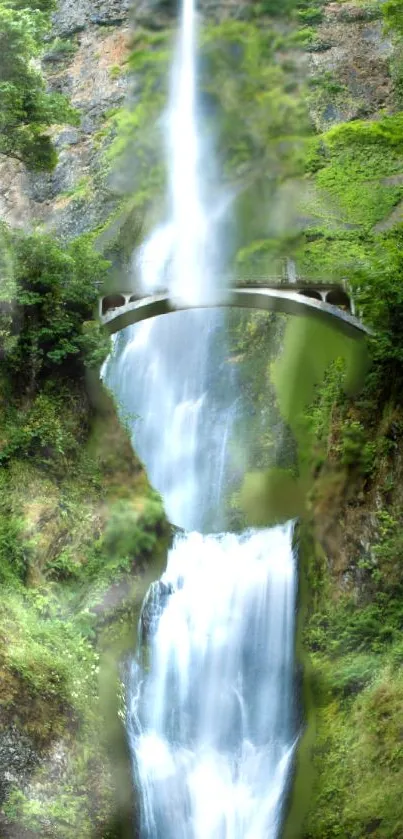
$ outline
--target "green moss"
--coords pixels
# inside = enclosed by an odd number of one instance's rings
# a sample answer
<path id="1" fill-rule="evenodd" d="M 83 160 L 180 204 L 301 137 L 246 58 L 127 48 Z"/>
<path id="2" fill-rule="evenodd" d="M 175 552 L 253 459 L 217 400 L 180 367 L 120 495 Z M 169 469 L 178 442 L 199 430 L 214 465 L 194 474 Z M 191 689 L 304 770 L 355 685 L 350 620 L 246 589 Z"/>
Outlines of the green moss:
<path id="1" fill-rule="evenodd" d="M 167 92 L 167 81 L 170 58 L 170 52 L 167 33 L 150 34 L 140 31 L 135 38 L 133 51 L 128 61 L 128 68 L 140 78 L 142 91 L 141 100 L 132 108 L 121 108 L 110 119 L 110 130 L 114 138 L 107 148 L 105 155 L 105 159 L 108 166 L 128 165 L 135 173 L 134 188 L 135 200 L 138 207 L 144 208 L 150 199 L 160 190 L 163 183 L 163 166 L 161 161 L 162 136 L 156 138 L 155 126 L 165 105 Z"/>
<path id="2" fill-rule="evenodd" d="M 372 146 L 356 149 L 349 146 L 332 158 L 328 165 L 319 170 L 315 180 L 315 192 L 312 201 L 306 204 L 306 209 L 312 212 L 325 215 L 326 209 L 341 222 L 371 227 L 389 215 L 393 208 L 403 196 L 403 187 L 386 185 L 380 180 L 399 171 L 401 164 L 400 153 L 386 153 L 381 148 L 374 150 Z"/>
<path id="3" fill-rule="evenodd" d="M 399 34 L 403 34 L 403 12 L 400 0 L 387 0 L 382 6 L 382 10 L 387 30 L 395 32 Z"/>
<path id="4" fill-rule="evenodd" d="M 120 77 L 123 73 L 124 72 L 123 68 L 119 65 L 115 64 L 111 66 L 109 70 L 109 74 L 112 79 L 116 79 Z"/>
<path id="5" fill-rule="evenodd" d="M 337 662 L 317 658 L 314 667 L 314 684 L 318 729 L 313 754 L 315 781 L 310 813 L 303 830 L 304 839 L 330 839 L 341 836 L 350 836 L 354 839 L 360 839 L 369 832 L 379 839 L 389 839 L 400 835 L 403 813 L 400 791 L 402 780 L 402 752 L 398 732 L 399 709 L 403 698 L 403 682 L 400 674 L 392 671 L 385 661 L 354 655 L 348 659 Z"/>
<path id="6" fill-rule="evenodd" d="M 43 61 L 52 63 L 65 62 L 71 59 L 75 54 L 78 48 L 78 41 L 76 37 L 67 38 L 57 37 L 50 43 L 43 58 Z"/>
<path id="7" fill-rule="evenodd" d="M 89 175 L 85 175 L 73 186 L 64 192 L 60 194 L 60 198 L 65 198 L 88 199 L 93 192 L 93 183 L 91 178 Z"/>
<path id="8" fill-rule="evenodd" d="M 99 394 L 99 412 L 69 463 L 68 472 L 62 480 L 49 461 L 47 477 L 35 462 L 10 461 L 6 474 L 7 501 L 0 517 L 0 527 L 8 525 L 0 567 L 5 573 L 0 610 L 0 636 L 8 640 L 0 656 L 2 720 L 11 722 L 32 738 L 43 755 L 40 770 L 35 770 L 33 787 L 23 792 L 16 786 L 4 806 L 6 815 L 12 821 L 45 836 L 50 824 L 53 837 L 89 837 L 97 826 L 103 831 L 112 822 L 116 779 L 105 750 L 117 747 L 111 733 L 118 708 L 104 707 L 99 682 L 105 654 L 119 636 L 125 637 L 126 650 L 134 647 L 133 626 L 155 562 L 164 564 L 168 531 L 160 499 L 151 489 L 132 451 L 128 436 L 120 427 L 114 408 L 106 394 Z M 56 738 L 66 754 L 62 776 L 56 776 L 46 756 Z M 101 639 L 102 627 L 108 627 L 108 635 Z M 9 514 L 19 509 L 19 520 Z M 38 797 L 36 784 L 41 784 L 41 793 Z"/>

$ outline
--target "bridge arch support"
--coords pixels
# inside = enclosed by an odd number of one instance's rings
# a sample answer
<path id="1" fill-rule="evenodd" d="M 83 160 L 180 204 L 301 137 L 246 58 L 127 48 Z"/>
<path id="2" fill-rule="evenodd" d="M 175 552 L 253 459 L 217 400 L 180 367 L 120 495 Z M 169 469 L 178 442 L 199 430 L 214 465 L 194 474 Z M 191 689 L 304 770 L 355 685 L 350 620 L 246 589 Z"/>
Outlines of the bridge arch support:
<path id="1" fill-rule="evenodd" d="M 348 337 L 361 338 L 371 333 L 366 326 L 356 317 L 351 314 L 351 304 L 348 295 L 341 289 L 317 289 L 313 286 L 294 291 L 287 289 L 255 287 L 248 286 L 240 288 L 232 288 L 213 301 L 189 306 L 171 300 L 166 292 L 138 298 L 134 293 L 109 295 L 100 299 L 100 318 L 111 335 L 130 325 L 135 324 L 147 319 L 193 308 L 234 307 L 312 317 L 330 325 Z"/>

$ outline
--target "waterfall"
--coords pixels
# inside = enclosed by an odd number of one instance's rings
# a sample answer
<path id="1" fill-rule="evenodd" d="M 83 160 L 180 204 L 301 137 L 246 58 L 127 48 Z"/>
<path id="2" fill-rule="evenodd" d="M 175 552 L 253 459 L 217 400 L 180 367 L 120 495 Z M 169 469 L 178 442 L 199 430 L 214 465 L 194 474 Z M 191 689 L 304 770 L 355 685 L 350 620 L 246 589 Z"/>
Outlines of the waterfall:
<path id="1" fill-rule="evenodd" d="M 166 573 L 151 588 L 142 609 L 140 647 L 149 642 L 149 662 L 140 654 L 134 663 L 131 678 L 131 704 L 129 710 L 129 735 L 142 804 L 141 836 L 147 839 L 274 839 L 278 836 L 286 785 L 293 749 L 293 667 L 295 568 L 291 545 L 292 525 L 274 529 L 204 537 L 196 532 L 178 538 L 170 553 Z"/>
<path id="2" fill-rule="evenodd" d="M 123 415 L 130 418 L 133 444 L 146 466 L 151 482 L 162 495 L 168 517 L 176 525 L 186 529 L 217 530 L 222 526 L 222 489 L 226 476 L 226 457 L 229 434 L 236 412 L 236 390 L 235 373 L 226 362 L 225 317 L 222 309 L 188 310 L 127 328 L 115 339 L 113 352 L 104 366 L 103 377 L 115 395 Z M 208 186 L 206 172 L 211 169 L 210 154 L 202 140 L 198 124 L 195 67 L 195 44 L 196 34 L 194 0 L 183 0 L 182 20 L 171 77 L 171 94 L 164 123 L 167 129 L 166 151 L 169 187 L 170 218 L 155 229 L 134 257 L 134 267 L 140 270 L 140 285 L 146 293 L 168 287 L 172 299 L 188 305 L 213 302 L 222 272 L 220 268 L 219 232 L 228 204 L 228 198 L 224 191 L 217 194 L 216 184 Z"/>
<path id="3" fill-rule="evenodd" d="M 130 417 L 133 445 L 145 464 L 152 484 L 162 494 L 167 515 L 172 523 L 187 530 L 197 529 L 212 532 L 219 530 L 223 522 L 223 492 L 228 466 L 226 455 L 233 421 L 236 415 L 236 379 L 234 367 L 226 363 L 226 345 L 222 311 L 202 310 L 176 313 L 131 327 L 119 334 L 115 341 L 114 351 L 104 368 L 104 377 L 121 405 L 123 414 Z"/>
<path id="4" fill-rule="evenodd" d="M 152 585 L 144 602 L 139 625 L 139 640 L 128 683 L 127 727 L 141 812 L 140 839 L 279 839 L 296 733 L 293 660 L 296 572 L 292 546 L 292 524 L 238 534 L 224 533 L 223 503 L 228 475 L 229 448 L 237 408 L 235 367 L 228 364 L 224 321 L 221 309 L 179 312 L 123 330 L 114 340 L 114 348 L 103 370 L 103 377 L 116 396 L 121 413 L 129 418 L 134 447 L 146 465 L 151 482 L 161 492 L 169 519 L 188 531 L 175 539 L 163 577 Z M 214 212 L 205 174 L 207 170 L 197 108 L 195 61 L 196 30 L 194 0 L 183 0 L 181 24 L 171 81 L 171 93 L 166 120 L 170 218 L 155 229 L 135 257 L 145 291 L 168 287 L 172 298 L 188 305 L 212 302 L 220 273 L 220 215 L 227 202 L 221 195 Z"/>

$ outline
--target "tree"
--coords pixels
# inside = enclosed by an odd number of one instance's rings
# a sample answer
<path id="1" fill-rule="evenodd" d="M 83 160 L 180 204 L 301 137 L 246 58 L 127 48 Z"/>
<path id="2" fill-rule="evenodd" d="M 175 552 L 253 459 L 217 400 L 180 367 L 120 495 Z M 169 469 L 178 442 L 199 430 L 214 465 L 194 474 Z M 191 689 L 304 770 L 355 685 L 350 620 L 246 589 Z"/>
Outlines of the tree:
<path id="1" fill-rule="evenodd" d="M 0 0 L 0 154 L 19 160 L 32 169 L 53 169 L 58 158 L 46 129 L 54 123 L 78 123 L 78 114 L 69 104 L 67 98 L 59 94 L 48 93 L 38 63 L 44 36 L 50 24 L 49 14 L 53 7 L 53 0 Z"/>
<path id="2" fill-rule="evenodd" d="M 0 373 L 13 384 L 20 395 L 26 393 L 33 395 L 52 375 L 72 377 L 77 381 L 83 376 L 87 367 L 97 367 L 104 360 L 109 348 L 109 338 L 93 318 L 98 296 L 96 281 L 102 282 L 106 279 L 109 263 L 93 249 L 90 237 L 80 237 L 67 246 L 49 236 L 34 235 L 28 236 L 18 232 L 8 232 L 10 250 L 12 254 L 15 289 L 15 298 L 11 315 L 11 331 L 14 337 L 0 353 Z"/>

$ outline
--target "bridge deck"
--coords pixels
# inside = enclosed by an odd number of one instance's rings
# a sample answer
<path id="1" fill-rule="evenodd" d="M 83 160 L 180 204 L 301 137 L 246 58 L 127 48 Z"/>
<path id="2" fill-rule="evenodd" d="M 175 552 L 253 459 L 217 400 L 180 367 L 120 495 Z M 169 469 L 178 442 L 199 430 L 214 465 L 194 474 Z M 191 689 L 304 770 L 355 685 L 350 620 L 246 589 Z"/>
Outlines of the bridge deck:
<path id="1" fill-rule="evenodd" d="M 101 314 L 101 320 L 111 334 L 131 325 L 153 317 L 194 308 L 238 307 L 296 315 L 313 317 L 329 324 L 349 337 L 358 338 L 371 334 L 369 329 L 357 318 L 340 307 L 303 294 L 292 284 L 293 290 L 286 289 L 283 282 L 279 288 L 273 287 L 267 288 L 267 279 L 265 287 L 247 285 L 242 288 L 232 288 L 213 301 L 192 305 L 177 304 L 169 298 L 166 292 L 136 299 L 135 294 L 131 295 L 132 301 Z M 319 284 L 304 284 L 302 288 L 319 289 Z M 324 288 L 341 288 L 327 283 Z"/>

